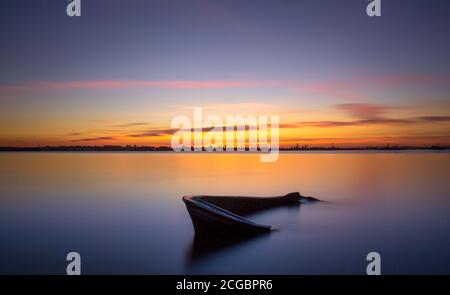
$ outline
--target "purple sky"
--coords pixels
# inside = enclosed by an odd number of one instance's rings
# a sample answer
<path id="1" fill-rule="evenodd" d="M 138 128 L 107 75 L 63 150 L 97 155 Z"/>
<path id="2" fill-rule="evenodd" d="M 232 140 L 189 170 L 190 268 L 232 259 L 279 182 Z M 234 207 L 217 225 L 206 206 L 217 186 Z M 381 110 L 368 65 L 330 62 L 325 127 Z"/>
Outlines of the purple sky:
<path id="1" fill-rule="evenodd" d="M 66 1 L 58 0 L 27 1 L 21 0 L 5 0 L 0 11 L 0 103 L 0 143 L 28 144 L 38 139 L 50 143 L 69 141 L 67 134 L 80 134 L 80 138 L 119 138 L 125 143 L 126 133 L 115 132 L 106 125 L 143 123 L 160 128 L 168 127 L 172 115 L 180 114 L 180 107 L 230 105 L 230 112 L 278 112 L 287 123 L 300 122 L 351 121 L 362 119 L 335 106 L 349 103 L 390 109 L 390 118 L 406 119 L 430 116 L 449 116 L 450 90 L 450 2 L 443 0 L 420 1 L 402 0 L 382 0 L 382 17 L 369 18 L 364 10 L 368 2 L 363 0 L 310 0 L 304 1 L 210 0 L 158 0 L 152 1 L 82 0 L 82 17 L 69 18 L 65 13 Z M 440 121 L 438 125 L 408 130 L 410 136 L 432 132 L 438 138 L 450 136 L 448 123 Z M 359 132 L 359 137 L 399 137 L 400 130 L 389 132 L 381 125 L 378 132 Z M 331 135 L 318 130 L 304 133 L 289 132 L 289 141 L 307 137 L 324 138 Z M 159 142 L 149 137 L 148 142 Z M 377 116 L 387 117 L 387 112 Z"/>

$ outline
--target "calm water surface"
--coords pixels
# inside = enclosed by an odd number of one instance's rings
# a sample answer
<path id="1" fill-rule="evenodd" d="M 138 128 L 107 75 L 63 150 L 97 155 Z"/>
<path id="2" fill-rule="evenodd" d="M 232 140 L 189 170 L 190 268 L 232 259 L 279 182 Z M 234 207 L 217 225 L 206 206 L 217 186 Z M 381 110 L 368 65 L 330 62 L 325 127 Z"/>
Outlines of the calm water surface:
<path id="1" fill-rule="evenodd" d="M 367 263 L 365 257 L 368 252 L 377 251 L 382 255 L 382 273 L 450 273 L 450 153 L 426 152 L 376 153 L 367 152 L 345 153 L 282 153 L 276 163 L 260 163 L 257 154 L 102 153 L 0 153 L 0 274 L 64 274 L 66 266 L 65 255 L 71 251 L 80 252 L 82 260 L 82 274 L 219 274 L 223 273 L 256 274 L 364 274 Z M 271 196 L 283 194 L 296 191 L 327 201 L 322 203 L 274 209 L 250 217 L 253 221 L 273 225 L 277 231 L 251 240 L 205 245 L 194 240 L 193 229 L 181 197 L 188 194 Z"/>

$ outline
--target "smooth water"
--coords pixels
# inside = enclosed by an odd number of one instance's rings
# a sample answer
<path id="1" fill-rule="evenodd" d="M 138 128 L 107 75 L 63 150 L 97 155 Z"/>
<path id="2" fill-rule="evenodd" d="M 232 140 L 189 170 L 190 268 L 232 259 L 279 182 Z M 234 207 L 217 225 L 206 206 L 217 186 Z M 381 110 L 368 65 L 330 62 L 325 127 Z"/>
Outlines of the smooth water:
<path id="1" fill-rule="evenodd" d="M 372 251 L 380 252 L 382 273 L 450 273 L 450 154 L 446 152 L 392 152 L 386 153 L 360 152 L 282 153 L 276 163 L 261 163 L 257 154 L 104 153 L 0 153 L 0 274 L 65 274 L 67 252 L 74 251 L 81 253 L 82 274 L 219 274 L 223 273 L 256 274 L 366 274 L 366 254 Z M 274 209 L 250 217 L 253 221 L 271 225 L 277 229 L 269 234 L 243 241 L 224 241 L 204 247 L 194 240 L 193 228 L 181 197 L 188 194 L 269 196 L 285 194 L 293 191 L 319 198 L 326 202 Z"/>

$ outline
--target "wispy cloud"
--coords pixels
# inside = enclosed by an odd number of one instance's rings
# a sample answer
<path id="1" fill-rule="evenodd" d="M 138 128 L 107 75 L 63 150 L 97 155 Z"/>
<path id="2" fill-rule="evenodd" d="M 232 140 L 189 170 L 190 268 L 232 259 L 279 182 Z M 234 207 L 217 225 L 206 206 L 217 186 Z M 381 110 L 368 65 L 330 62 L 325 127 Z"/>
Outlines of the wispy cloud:
<path id="1" fill-rule="evenodd" d="M 357 126 L 374 125 L 395 125 L 418 124 L 431 123 L 450 122 L 450 116 L 436 116 L 432 115 L 426 116 L 419 116 L 407 118 L 393 118 L 385 115 L 388 113 L 400 109 L 405 109 L 405 107 L 393 106 L 377 104 L 351 103 L 339 104 L 333 106 L 333 108 L 344 112 L 351 116 L 355 120 L 326 120 L 306 121 L 291 123 L 286 123 L 281 125 L 282 127 L 287 128 L 317 127 L 324 128 Z"/>
<path id="2" fill-rule="evenodd" d="M 280 109 L 280 105 L 275 103 L 259 102 L 252 101 L 254 102 L 247 102 L 225 103 L 220 102 L 216 103 L 208 103 L 200 105 L 205 112 L 211 112 L 220 113 L 227 112 L 235 115 L 238 113 L 243 112 L 247 113 L 252 112 L 265 112 L 263 113 L 273 112 Z M 187 105 L 178 104 L 172 106 L 178 109 L 187 111 L 192 112 L 193 108 L 199 105 Z"/>
<path id="3" fill-rule="evenodd" d="M 450 120 L 450 116 L 420 116 L 422 117 L 418 117 L 417 119 L 423 122 L 427 122 L 431 123 L 436 122 L 449 122 Z"/>
<path id="4" fill-rule="evenodd" d="M 341 78 L 329 81 L 320 81 L 308 83 L 299 83 L 297 86 L 297 90 L 301 92 L 309 93 L 328 97 L 332 97 L 354 101 L 355 100 L 368 99 L 367 88 L 375 88 L 379 89 L 388 88 L 395 88 L 413 85 L 449 85 L 450 81 L 450 75 L 400 74 L 386 74 L 384 75 L 371 75 L 360 77 Z"/>
<path id="5" fill-rule="evenodd" d="M 390 111 L 399 108 L 397 107 L 377 104 L 361 103 L 348 103 L 344 104 L 340 104 L 333 106 L 339 110 L 342 110 L 350 114 L 351 116 L 359 118 L 377 118 L 386 113 Z"/>
<path id="6" fill-rule="evenodd" d="M 70 81 L 64 82 L 42 81 L 35 81 L 22 84 L 23 88 L 35 88 L 52 89 L 56 90 L 60 89 L 64 90 L 71 89 L 110 89 L 133 88 L 153 88 L 176 89 L 213 89 L 236 88 L 254 88 L 287 86 L 292 82 L 274 81 L 238 81 L 216 80 L 87 80 L 85 81 Z"/>
<path id="7" fill-rule="evenodd" d="M 208 132 L 214 129 L 214 127 L 204 127 L 202 128 L 181 129 L 151 129 L 144 132 L 132 134 L 128 135 L 128 137 L 136 138 L 145 137 L 164 136 L 169 135 L 173 135 L 176 131 L 183 132 Z M 218 126 L 215 128 L 226 128 L 226 126 Z"/>
<path id="8" fill-rule="evenodd" d="M 129 137 L 134 138 L 151 137 L 160 136 L 171 135 L 178 130 L 170 129 L 151 129 L 143 132 L 126 135 Z"/>
<path id="9" fill-rule="evenodd" d="M 148 125 L 148 123 L 144 122 L 134 122 L 130 123 L 118 124 L 111 125 L 111 127 L 120 128 L 122 128 L 135 127 Z"/>
<path id="10" fill-rule="evenodd" d="M 115 140 L 116 138 L 117 137 L 107 136 L 102 136 L 98 137 L 93 137 L 77 139 L 69 140 L 69 142 L 90 142 L 94 141 L 111 140 Z"/>
<path id="11" fill-rule="evenodd" d="M 419 124 L 427 123 L 446 122 L 450 122 L 450 116 L 423 116 L 419 117 L 409 118 L 404 119 L 382 118 L 368 119 L 364 119 L 348 121 L 307 121 L 292 123 L 282 124 L 281 127 L 284 128 L 291 128 L 314 127 L 325 128 L 344 127 L 355 126 L 378 125 L 396 125 Z"/>
<path id="12" fill-rule="evenodd" d="M 83 134 L 79 132 L 70 132 L 72 133 L 68 133 L 65 135 L 70 136 L 80 136 Z"/>
<path id="13" fill-rule="evenodd" d="M 98 80 L 60 81 L 30 81 L 17 84 L 0 86 L 0 92 L 11 92 L 41 90 L 78 90 L 82 89 L 93 90 L 136 89 L 156 88 L 165 89 L 182 90 L 197 89 L 195 90 L 242 88 L 282 88 L 295 90 L 302 93 L 313 94 L 350 100 L 365 99 L 369 96 L 365 91 L 370 87 L 382 88 L 391 87 L 400 87 L 410 85 L 424 85 L 428 84 L 433 85 L 439 84 L 446 85 L 450 84 L 450 75 L 396 74 L 398 75 L 384 75 L 360 77 L 354 77 L 340 78 L 329 81 L 264 80 L 106 80 L 108 79 Z"/>
<path id="14" fill-rule="evenodd" d="M 327 97 L 331 97 L 353 101 L 367 98 L 367 96 L 357 89 L 353 85 L 343 82 L 315 82 L 317 83 L 303 84 L 299 84 L 296 88 L 299 92 L 304 93 L 323 96 Z"/>

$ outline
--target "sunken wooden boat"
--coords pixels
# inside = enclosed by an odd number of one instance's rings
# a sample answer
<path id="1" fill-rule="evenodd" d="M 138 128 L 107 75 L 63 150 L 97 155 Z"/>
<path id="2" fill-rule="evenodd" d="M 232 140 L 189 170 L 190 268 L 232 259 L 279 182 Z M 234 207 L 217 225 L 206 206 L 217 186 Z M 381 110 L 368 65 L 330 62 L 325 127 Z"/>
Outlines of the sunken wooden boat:
<path id="1" fill-rule="evenodd" d="M 194 227 L 196 235 L 218 235 L 225 234 L 229 235 L 254 234 L 259 234 L 271 231 L 271 225 L 256 224 L 242 216 L 271 208 L 288 205 L 298 205 L 302 199 L 313 201 L 317 199 L 309 197 L 303 197 L 297 192 L 282 196 L 272 197 L 253 197 L 231 196 L 184 196 L 183 200 L 186 206 Z"/>

